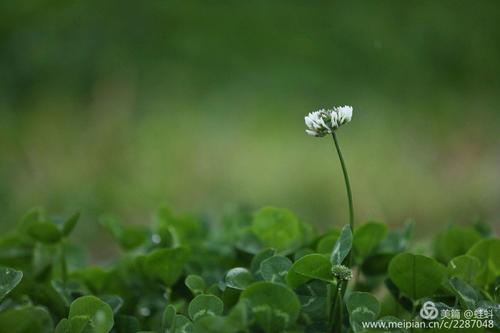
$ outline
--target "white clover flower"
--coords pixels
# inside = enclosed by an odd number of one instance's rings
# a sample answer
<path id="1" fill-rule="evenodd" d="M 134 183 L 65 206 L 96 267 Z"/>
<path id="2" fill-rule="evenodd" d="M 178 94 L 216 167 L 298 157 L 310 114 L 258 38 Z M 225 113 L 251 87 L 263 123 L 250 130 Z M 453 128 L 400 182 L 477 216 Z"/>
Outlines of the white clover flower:
<path id="1" fill-rule="evenodd" d="M 305 117 L 306 131 L 307 134 L 312 136 L 319 137 L 325 136 L 326 134 L 330 134 L 336 129 L 342 125 L 350 121 L 352 117 L 352 110 L 353 110 L 351 106 L 342 106 L 340 107 L 334 107 L 333 110 L 328 110 L 322 109 L 310 113 Z"/>

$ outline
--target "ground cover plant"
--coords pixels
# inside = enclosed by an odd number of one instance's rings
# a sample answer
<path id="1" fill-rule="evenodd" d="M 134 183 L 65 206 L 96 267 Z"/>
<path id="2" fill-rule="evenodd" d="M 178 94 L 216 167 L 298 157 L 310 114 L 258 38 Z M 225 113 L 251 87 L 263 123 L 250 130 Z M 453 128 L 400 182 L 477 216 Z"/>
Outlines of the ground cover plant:
<path id="1" fill-rule="evenodd" d="M 79 212 L 64 218 L 51 216 L 38 207 L 30 211 L 20 220 L 16 229 L 0 238 L 0 333 L 26 332 L 87 333 L 126 333 L 147 332 L 172 333 L 195 332 L 266 332 L 362 332 L 366 331 L 393 332 L 447 331 L 481 332 L 500 331 L 500 241 L 483 222 L 469 227 L 446 225 L 430 245 L 412 246 L 411 237 L 414 223 L 408 222 L 398 229 L 391 230 L 383 222 L 369 221 L 358 225 L 354 224 L 354 208 L 347 170 L 336 133 L 337 129 L 351 120 L 352 108 L 347 106 L 313 112 L 306 117 L 307 134 L 318 137 L 332 135 L 342 168 L 347 191 L 349 218 L 343 227 L 333 226 L 321 233 L 286 208 L 264 207 L 255 211 L 242 208 L 227 211 L 219 223 L 211 223 L 191 215 L 178 215 L 165 206 L 159 209 L 150 225 L 127 225 L 112 217 L 102 217 L 101 227 L 109 232 L 122 250 L 120 258 L 108 266 L 87 265 L 82 251 L 68 239 L 79 219 Z M 474 320 L 456 319 L 457 314 L 474 313 Z M 383 327 L 384 323 L 402 323 L 396 328 Z M 421 328 L 430 322 L 439 323 L 443 326 Z M 411 328 L 405 325 L 411 322 L 423 325 Z M 367 323 L 380 323 L 379 327 L 366 327 Z"/>

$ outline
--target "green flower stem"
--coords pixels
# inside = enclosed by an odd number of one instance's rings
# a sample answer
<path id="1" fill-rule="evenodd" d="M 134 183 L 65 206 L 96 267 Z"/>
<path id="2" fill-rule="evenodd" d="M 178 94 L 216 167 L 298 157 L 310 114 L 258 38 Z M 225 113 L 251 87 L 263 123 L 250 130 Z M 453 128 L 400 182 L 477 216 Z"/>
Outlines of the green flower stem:
<path id="1" fill-rule="evenodd" d="M 349 178 L 346 167 L 337 137 L 335 131 L 333 130 L 332 135 L 341 165 L 344 177 L 347 193 L 349 208 L 349 223 L 352 233 L 354 233 L 354 213 L 352 195 Z M 350 251 L 348 257 L 348 266 L 351 267 L 352 263 L 352 251 Z"/>
<path id="2" fill-rule="evenodd" d="M 343 311 L 344 307 L 343 300 L 343 296 L 342 292 L 338 292 L 337 294 L 338 298 L 339 310 L 339 332 L 342 333 L 343 331 Z"/>
<path id="3" fill-rule="evenodd" d="M 331 328 L 332 327 L 333 328 L 335 317 L 337 305 L 337 296 L 339 289 L 337 286 L 339 284 L 329 283 L 327 285 L 327 305 L 326 309 L 328 322 Z M 333 293 L 333 288 L 335 288 L 335 293 Z"/>
<path id="4" fill-rule="evenodd" d="M 333 139 L 342 169 L 347 193 L 349 209 L 349 225 L 352 233 L 354 234 L 354 212 L 351 187 L 348 174 L 347 169 L 335 131 L 333 131 L 332 134 Z M 338 306 L 339 320 L 339 332 L 342 333 L 343 327 L 343 322 L 342 324 L 343 316 L 343 306 L 344 308 L 343 300 L 347 287 L 347 281 L 339 281 L 340 283 L 337 294 L 338 299 L 336 302 L 336 309 Z M 348 254 L 347 264 L 350 269 L 352 266 L 352 250 Z"/>
<path id="5" fill-rule="evenodd" d="M 339 304 L 338 299 L 338 295 L 340 288 L 339 286 L 340 280 L 337 280 L 337 282 L 335 286 L 335 294 L 332 293 L 332 287 L 334 287 L 333 283 L 329 283 L 327 286 L 327 299 L 329 303 L 327 305 L 328 316 L 329 328 L 330 326 L 332 332 L 334 332 L 334 326 L 336 318 L 337 311 Z"/>

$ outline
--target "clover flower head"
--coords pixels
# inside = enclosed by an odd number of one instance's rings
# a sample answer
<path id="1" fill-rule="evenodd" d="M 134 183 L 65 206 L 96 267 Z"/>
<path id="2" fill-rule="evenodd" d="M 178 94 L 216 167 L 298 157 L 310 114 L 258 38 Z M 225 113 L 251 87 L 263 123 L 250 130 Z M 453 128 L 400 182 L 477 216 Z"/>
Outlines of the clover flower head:
<path id="1" fill-rule="evenodd" d="M 351 270 L 347 267 L 343 265 L 334 265 L 332 268 L 332 274 L 339 279 L 342 280 L 348 281 L 348 280 L 352 279 L 353 275 Z"/>
<path id="2" fill-rule="evenodd" d="M 321 109 L 310 113 L 305 117 L 306 130 L 306 134 L 317 137 L 322 137 L 326 135 L 331 133 L 342 125 L 350 121 L 352 117 L 352 110 L 353 110 L 351 106 L 340 106 L 334 108 L 330 110 Z"/>

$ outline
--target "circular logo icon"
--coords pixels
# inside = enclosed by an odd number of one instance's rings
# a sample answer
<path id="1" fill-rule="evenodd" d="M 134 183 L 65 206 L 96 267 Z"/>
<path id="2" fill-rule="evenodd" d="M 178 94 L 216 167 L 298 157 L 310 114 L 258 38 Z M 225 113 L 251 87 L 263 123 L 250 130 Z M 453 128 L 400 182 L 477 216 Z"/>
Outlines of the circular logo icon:
<path id="1" fill-rule="evenodd" d="M 430 301 L 426 301 L 423 305 L 420 311 L 420 317 L 427 320 L 433 320 L 437 318 L 439 313 L 439 312 L 434 303 Z"/>

